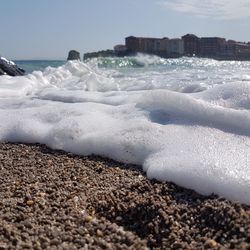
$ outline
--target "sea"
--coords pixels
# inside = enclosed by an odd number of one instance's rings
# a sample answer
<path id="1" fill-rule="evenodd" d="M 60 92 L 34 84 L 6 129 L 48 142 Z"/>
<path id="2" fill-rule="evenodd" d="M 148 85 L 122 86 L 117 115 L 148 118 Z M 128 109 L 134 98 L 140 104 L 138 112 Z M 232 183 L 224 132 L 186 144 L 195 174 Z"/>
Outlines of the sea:
<path id="1" fill-rule="evenodd" d="M 149 179 L 153 178 L 162 181 L 170 181 L 205 195 L 213 193 L 231 200 L 250 205 L 250 61 L 218 61 L 211 59 L 188 57 L 173 59 L 165 59 L 154 56 L 139 54 L 133 57 L 113 58 L 96 58 L 85 61 L 15 61 L 18 65 L 26 70 L 27 75 L 18 77 L 0 76 L 0 141 L 46 144 L 50 148 L 59 149 L 81 155 L 89 155 L 94 154 L 107 157 L 122 162 L 136 164 L 145 171 Z"/>

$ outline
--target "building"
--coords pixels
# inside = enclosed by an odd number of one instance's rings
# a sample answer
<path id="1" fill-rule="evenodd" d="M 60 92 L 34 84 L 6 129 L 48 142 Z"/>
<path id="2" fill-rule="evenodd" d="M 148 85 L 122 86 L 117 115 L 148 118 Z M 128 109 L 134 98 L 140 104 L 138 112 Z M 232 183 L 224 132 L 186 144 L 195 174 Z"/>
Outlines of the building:
<path id="1" fill-rule="evenodd" d="M 157 40 L 155 43 L 155 52 L 158 53 L 166 53 L 167 49 L 167 47 L 169 39 L 166 37 L 158 39 Z"/>
<path id="2" fill-rule="evenodd" d="M 241 60 L 249 60 L 250 58 L 250 45 L 249 43 L 237 42 L 235 44 L 235 55 L 236 59 Z"/>
<path id="3" fill-rule="evenodd" d="M 174 39 L 169 39 L 168 42 L 167 47 L 167 51 L 170 55 L 175 56 L 173 55 L 179 56 L 184 54 L 184 41 L 182 39 L 176 38 Z"/>
<path id="4" fill-rule="evenodd" d="M 220 52 L 222 47 L 225 46 L 226 41 L 224 38 L 214 37 L 202 37 L 200 40 L 200 51 L 199 55 L 203 57 L 215 57 L 219 56 Z"/>
<path id="5" fill-rule="evenodd" d="M 181 40 L 180 38 L 170 39 L 165 37 L 163 38 L 136 37 L 132 36 L 126 37 L 125 43 L 126 41 L 127 54 L 134 54 L 139 52 L 143 53 L 152 54 L 167 58 L 178 57 L 183 55 L 190 56 L 197 56 L 217 59 L 222 60 L 250 60 L 250 42 L 246 43 L 238 42 L 231 40 L 226 41 L 226 39 L 218 37 L 204 37 L 200 38 L 195 35 L 191 34 L 187 34 L 183 36 Z"/>
<path id="6" fill-rule="evenodd" d="M 174 39 L 170 39 L 166 37 L 162 38 L 157 38 L 139 37 L 129 36 L 131 37 L 126 37 L 125 41 L 128 52 L 134 53 L 141 52 L 141 53 L 154 54 L 163 57 L 170 57 L 179 56 L 184 54 L 184 44 L 183 40 L 178 38 Z"/>
<path id="7" fill-rule="evenodd" d="M 184 42 L 184 54 L 187 56 L 194 56 L 199 54 L 200 52 L 200 38 L 195 35 L 191 34 L 187 34 L 181 37 Z"/>
<path id="8" fill-rule="evenodd" d="M 235 60 L 236 58 L 236 52 L 235 54 L 236 46 L 236 42 L 232 40 L 229 40 L 227 41 L 223 44 L 220 46 L 220 51 L 218 51 L 217 55 L 219 59 L 231 60 Z"/>
<path id="9" fill-rule="evenodd" d="M 138 38 L 133 36 L 128 36 L 130 37 L 126 37 L 125 40 L 125 45 L 130 53 L 135 53 L 139 51 L 139 40 Z"/>
<path id="10" fill-rule="evenodd" d="M 125 38 L 125 43 L 129 53 L 136 53 L 138 52 L 152 54 L 157 54 L 162 55 L 160 54 L 166 53 L 167 47 L 167 43 L 169 39 L 165 37 L 166 38 L 157 38 L 139 37 L 130 36 Z"/>
<path id="11" fill-rule="evenodd" d="M 241 42 L 237 42 L 232 40 L 229 40 L 222 44 L 221 43 L 220 49 L 217 53 L 217 57 L 218 59 L 229 60 L 249 60 L 250 58 L 250 44 Z"/>
<path id="12" fill-rule="evenodd" d="M 160 39 L 156 38 L 146 38 L 140 37 L 139 39 L 138 37 L 139 43 L 139 51 L 137 52 L 140 52 L 152 54 L 160 49 Z"/>

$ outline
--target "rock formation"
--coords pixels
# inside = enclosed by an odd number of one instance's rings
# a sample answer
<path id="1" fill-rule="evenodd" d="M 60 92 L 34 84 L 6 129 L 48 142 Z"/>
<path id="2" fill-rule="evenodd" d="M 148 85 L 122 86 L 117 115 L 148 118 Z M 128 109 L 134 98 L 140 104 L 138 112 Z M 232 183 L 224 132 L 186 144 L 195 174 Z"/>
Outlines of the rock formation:
<path id="1" fill-rule="evenodd" d="M 104 50 L 100 51 L 87 53 L 84 54 L 83 60 L 86 60 L 91 58 L 102 57 L 112 57 L 116 56 L 114 50 Z"/>
<path id="2" fill-rule="evenodd" d="M 69 51 L 67 60 L 81 60 L 80 57 L 80 53 L 79 52 L 75 50 L 70 50 L 72 51 Z"/>
<path id="3" fill-rule="evenodd" d="M 25 71 L 17 66 L 14 62 L 10 61 L 3 57 L 0 57 L 0 75 L 4 75 L 17 76 L 21 76 L 25 74 Z"/>

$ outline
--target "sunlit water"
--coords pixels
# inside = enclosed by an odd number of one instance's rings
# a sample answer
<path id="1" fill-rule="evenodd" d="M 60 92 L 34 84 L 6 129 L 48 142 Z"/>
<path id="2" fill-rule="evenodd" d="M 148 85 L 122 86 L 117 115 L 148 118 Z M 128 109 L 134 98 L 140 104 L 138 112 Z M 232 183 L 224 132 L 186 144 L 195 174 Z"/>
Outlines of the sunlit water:
<path id="1" fill-rule="evenodd" d="M 139 55 L 132 58 L 96 58 L 83 63 L 78 61 L 70 62 L 56 68 L 48 67 L 42 71 L 35 71 L 23 77 L 0 76 L 0 140 L 15 142 L 35 142 L 44 143 L 50 147 L 60 149 L 82 155 L 96 154 L 112 158 L 123 162 L 134 163 L 142 166 L 148 177 L 164 181 L 172 181 L 182 186 L 193 189 L 203 194 L 215 193 L 230 199 L 250 204 L 250 62 L 220 61 L 193 58 L 163 59 L 152 56 Z"/>

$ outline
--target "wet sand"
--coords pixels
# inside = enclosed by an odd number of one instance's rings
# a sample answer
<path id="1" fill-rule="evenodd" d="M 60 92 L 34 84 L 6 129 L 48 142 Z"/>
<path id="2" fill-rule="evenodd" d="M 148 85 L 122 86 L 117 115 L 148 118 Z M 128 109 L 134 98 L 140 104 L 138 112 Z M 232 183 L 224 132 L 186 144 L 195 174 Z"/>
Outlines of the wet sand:
<path id="1" fill-rule="evenodd" d="M 1 143 L 0 149 L 0 249 L 250 249 L 250 207 L 229 201 L 214 195 L 206 197 L 198 194 L 191 190 L 182 188 L 172 183 L 163 183 L 148 179 L 138 166 L 124 164 L 96 156 L 82 157 L 59 151 L 52 150 L 42 145 L 32 145 Z"/>

